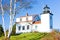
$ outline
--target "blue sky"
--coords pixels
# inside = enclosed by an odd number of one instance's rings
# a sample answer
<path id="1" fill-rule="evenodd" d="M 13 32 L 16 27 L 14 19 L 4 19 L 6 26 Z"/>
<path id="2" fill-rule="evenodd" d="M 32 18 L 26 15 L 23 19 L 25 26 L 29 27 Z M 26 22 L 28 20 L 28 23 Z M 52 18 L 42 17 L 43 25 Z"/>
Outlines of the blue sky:
<path id="1" fill-rule="evenodd" d="M 20 13 L 16 15 L 16 18 L 21 16 L 25 16 L 28 11 L 29 16 L 31 14 L 39 14 L 40 15 L 43 11 L 44 6 L 47 4 L 50 8 L 52 14 L 54 14 L 53 17 L 53 28 L 59 28 L 60 30 L 60 0 L 36 0 L 35 3 L 36 4 L 32 4 L 33 8 L 32 9 L 24 10 L 23 9 L 18 12 Z M 5 20 L 5 24 L 6 30 L 9 26 L 9 14 L 5 13 L 5 17 L 4 15 Z M 2 20 L 1 15 L 0 13 L 0 24 L 2 24 Z M 8 0 L 3 0 L 6 1 L 8 4 Z"/>

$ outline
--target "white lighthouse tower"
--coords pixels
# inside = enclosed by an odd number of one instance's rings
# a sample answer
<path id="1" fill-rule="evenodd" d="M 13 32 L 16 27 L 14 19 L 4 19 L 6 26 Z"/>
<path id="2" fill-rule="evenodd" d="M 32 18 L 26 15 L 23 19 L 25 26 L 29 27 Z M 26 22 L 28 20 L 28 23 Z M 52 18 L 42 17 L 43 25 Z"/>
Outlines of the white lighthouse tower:
<path id="1" fill-rule="evenodd" d="M 52 18 L 53 14 L 51 13 L 50 12 L 50 8 L 46 5 L 44 8 L 44 10 L 42 14 L 41 15 L 41 32 L 51 32 L 53 28 L 53 23 Z"/>

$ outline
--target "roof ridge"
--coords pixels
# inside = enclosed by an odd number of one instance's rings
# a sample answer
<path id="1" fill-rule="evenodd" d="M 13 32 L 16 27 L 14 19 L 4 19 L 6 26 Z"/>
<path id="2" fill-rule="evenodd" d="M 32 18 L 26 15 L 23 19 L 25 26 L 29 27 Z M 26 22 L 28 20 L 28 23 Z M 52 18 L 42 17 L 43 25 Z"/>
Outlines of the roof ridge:
<path id="1" fill-rule="evenodd" d="M 27 15 L 30 16 L 35 16 L 39 14 L 33 14 L 31 15 Z M 25 16 L 19 16 L 22 17 L 27 17 Z"/>

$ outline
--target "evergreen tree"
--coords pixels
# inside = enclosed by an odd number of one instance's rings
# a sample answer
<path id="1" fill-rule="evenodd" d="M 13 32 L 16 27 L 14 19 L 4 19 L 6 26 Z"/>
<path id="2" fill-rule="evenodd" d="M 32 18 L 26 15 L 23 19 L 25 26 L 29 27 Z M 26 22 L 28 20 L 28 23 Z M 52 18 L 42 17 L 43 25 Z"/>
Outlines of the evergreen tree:
<path id="1" fill-rule="evenodd" d="M 16 33 L 16 24 L 14 24 L 12 30 L 12 35 L 15 35 Z"/>

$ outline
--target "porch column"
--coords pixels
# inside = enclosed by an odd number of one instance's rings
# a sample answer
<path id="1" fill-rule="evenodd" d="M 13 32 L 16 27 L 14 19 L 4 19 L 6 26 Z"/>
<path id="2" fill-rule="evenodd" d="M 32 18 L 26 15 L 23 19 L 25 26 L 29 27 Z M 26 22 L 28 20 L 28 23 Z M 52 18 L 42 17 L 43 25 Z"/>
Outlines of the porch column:
<path id="1" fill-rule="evenodd" d="M 25 31 L 27 31 L 27 25 L 25 25 Z"/>
<path id="2" fill-rule="evenodd" d="M 21 32 L 22 30 L 22 25 L 21 27 Z"/>

